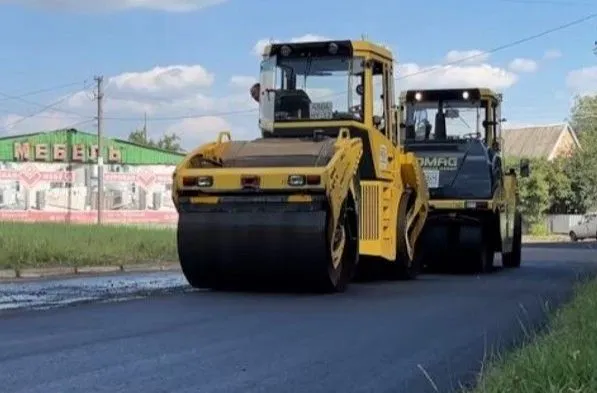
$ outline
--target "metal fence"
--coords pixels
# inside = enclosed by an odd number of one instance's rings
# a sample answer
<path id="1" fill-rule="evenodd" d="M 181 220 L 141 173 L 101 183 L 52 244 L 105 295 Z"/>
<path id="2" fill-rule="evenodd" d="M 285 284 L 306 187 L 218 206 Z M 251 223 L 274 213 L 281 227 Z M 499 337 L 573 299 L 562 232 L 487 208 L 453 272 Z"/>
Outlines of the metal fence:
<path id="1" fill-rule="evenodd" d="M 567 234 L 570 232 L 570 228 L 578 223 L 582 219 L 583 215 L 566 215 L 563 214 L 559 215 L 548 215 L 545 219 L 545 223 L 547 228 L 549 232 L 556 234 Z"/>

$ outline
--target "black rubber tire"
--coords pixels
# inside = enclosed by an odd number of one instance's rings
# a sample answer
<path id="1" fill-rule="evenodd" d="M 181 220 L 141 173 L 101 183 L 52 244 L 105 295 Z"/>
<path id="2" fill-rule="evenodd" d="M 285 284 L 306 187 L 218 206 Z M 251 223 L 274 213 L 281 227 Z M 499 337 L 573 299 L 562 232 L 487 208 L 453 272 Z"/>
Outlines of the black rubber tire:
<path id="1" fill-rule="evenodd" d="M 494 268 L 494 260 L 495 254 L 494 249 L 494 245 L 492 241 L 490 228 L 487 223 L 483 223 L 478 229 L 480 232 L 480 242 L 473 248 L 466 248 L 462 250 L 463 267 L 464 267 L 466 273 L 471 274 L 484 274 L 493 272 Z"/>
<path id="2" fill-rule="evenodd" d="M 483 274 L 491 273 L 494 271 L 494 267 L 495 253 L 493 244 L 488 237 L 489 236 L 484 236 L 484 241 L 482 246 L 479 264 L 478 273 Z"/>
<path id="3" fill-rule="evenodd" d="M 389 263 L 389 278 L 395 280 L 413 280 L 417 278 L 421 271 L 421 267 L 420 258 L 416 258 L 417 254 L 416 251 L 413 259 L 410 258 L 407 251 L 407 243 L 405 237 L 408 211 L 414 203 L 414 194 L 409 189 L 401 195 L 397 217 L 397 228 L 396 233 L 397 239 L 396 246 L 397 244 L 396 261 Z"/>
<path id="4" fill-rule="evenodd" d="M 514 228 L 512 248 L 511 252 L 502 254 L 502 264 L 504 268 L 519 268 L 521 265 L 522 234 L 522 217 L 520 213 L 516 211 L 515 215 Z"/>
<path id="5" fill-rule="evenodd" d="M 577 242 L 579 239 L 574 231 L 571 231 L 569 234 L 570 240 L 573 242 Z"/>
<path id="6" fill-rule="evenodd" d="M 345 244 L 341 260 L 338 266 L 334 267 L 331 254 L 327 266 L 327 278 L 322 281 L 315 284 L 312 290 L 322 293 L 344 292 L 348 287 L 353 277 L 358 261 L 358 244 L 359 240 L 358 229 L 358 212 L 354 204 L 357 202 L 352 199 L 348 199 L 344 201 L 339 218 L 345 230 Z M 326 228 L 326 232 L 333 236 L 333 233 Z M 331 244 L 332 238 L 328 238 L 328 244 Z"/>

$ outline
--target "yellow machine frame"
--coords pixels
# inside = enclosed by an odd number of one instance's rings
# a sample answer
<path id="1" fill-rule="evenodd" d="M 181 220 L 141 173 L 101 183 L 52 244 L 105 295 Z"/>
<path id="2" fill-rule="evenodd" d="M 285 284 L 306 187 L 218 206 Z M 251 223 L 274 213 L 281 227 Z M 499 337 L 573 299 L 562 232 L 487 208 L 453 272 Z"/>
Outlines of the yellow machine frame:
<path id="1" fill-rule="evenodd" d="M 488 88 L 464 88 L 460 89 L 445 89 L 455 91 L 470 92 L 475 95 L 475 98 L 489 105 L 489 110 L 486 111 L 485 128 L 485 137 L 486 145 L 493 148 L 497 152 L 497 156 L 502 162 L 502 174 L 500 184 L 495 190 L 490 200 L 467 199 L 436 199 L 430 198 L 429 205 L 431 210 L 439 212 L 455 212 L 467 210 L 472 210 L 493 212 L 494 216 L 499 218 L 499 229 L 496 228 L 494 242 L 496 246 L 495 251 L 499 251 L 509 256 L 514 252 L 518 252 L 518 261 L 513 263 L 520 265 L 520 250 L 514 249 L 521 246 L 515 242 L 520 242 L 520 213 L 518 209 L 518 182 L 516 174 L 513 170 L 506 172 L 502 154 L 504 141 L 501 132 L 502 113 L 501 113 L 502 95 Z M 404 126 L 405 103 L 414 95 L 419 94 L 423 97 L 432 90 L 421 89 L 404 91 L 400 95 L 400 112 L 401 126 Z M 528 160 L 522 160 L 520 164 L 520 172 L 522 177 L 528 176 Z M 461 101 L 467 101 L 463 97 Z"/>
<path id="2" fill-rule="evenodd" d="M 234 150 L 234 142 L 230 142 L 230 131 L 221 132 L 216 141 L 199 147 L 190 152 L 177 166 L 173 176 L 172 198 L 182 217 L 184 204 L 203 205 L 217 205 L 223 201 L 222 192 L 241 193 L 241 177 L 248 174 L 261 178 L 259 189 L 264 192 L 275 192 L 283 196 L 284 203 L 291 205 L 307 205 L 313 202 L 318 192 L 326 196 L 332 215 L 332 227 L 336 227 L 343 204 L 349 197 L 357 201 L 358 219 L 358 255 L 378 257 L 383 260 L 393 262 L 414 259 L 416 241 L 424 225 L 428 210 L 428 191 L 421 168 L 414 154 L 403 152 L 400 145 L 398 126 L 398 111 L 394 101 L 393 57 L 390 51 L 378 45 L 365 41 L 343 41 L 351 44 L 353 56 L 363 57 L 365 63 L 363 79 L 362 104 L 362 121 L 309 121 L 274 123 L 262 128 L 263 140 L 280 140 L 278 154 L 283 155 L 287 138 L 282 134 L 299 129 L 336 129 L 335 152 L 332 159 L 324 166 L 316 166 L 218 167 L 214 165 L 207 167 L 194 161 L 222 162 L 222 157 Z M 382 75 L 385 126 L 380 130 L 373 116 L 373 81 L 374 73 Z M 317 183 L 296 188 L 289 185 L 286 180 L 293 175 L 318 178 Z M 200 187 L 184 180 L 209 179 L 211 185 L 194 194 Z M 269 45 L 264 52 L 264 58 L 268 57 L 273 46 Z M 403 228 L 405 238 L 398 238 L 398 228 Z M 373 164 L 365 172 L 364 161 Z M 291 44 L 274 45 L 308 45 L 311 43 Z M 301 143 L 294 141 L 294 148 Z M 398 219 L 401 209 L 403 217 Z"/>

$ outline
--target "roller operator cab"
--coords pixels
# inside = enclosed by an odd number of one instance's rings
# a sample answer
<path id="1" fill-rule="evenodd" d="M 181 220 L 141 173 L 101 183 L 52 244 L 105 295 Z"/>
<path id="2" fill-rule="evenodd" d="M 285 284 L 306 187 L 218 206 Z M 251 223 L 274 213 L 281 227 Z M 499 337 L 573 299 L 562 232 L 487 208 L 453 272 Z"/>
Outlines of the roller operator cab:
<path id="1" fill-rule="evenodd" d="M 404 153 L 398 148 L 398 111 L 394 104 L 392 54 L 384 48 L 365 41 L 328 41 L 319 42 L 271 44 L 265 49 L 261 64 L 260 81 L 251 88 L 250 95 L 258 102 L 261 137 L 251 141 L 232 141 L 228 132 L 221 133 L 217 141 L 198 147 L 177 166 L 174 176 L 173 199 L 179 213 L 178 250 L 183 272 L 192 286 L 216 288 L 259 285 L 288 287 L 295 285 L 317 291 L 343 291 L 365 262 L 362 256 L 383 264 L 388 277 L 414 278 L 418 271 L 414 256 L 415 244 L 426 217 L 428 194 L 421 169 L 414 155 Z"/>
<path id="2" fill-rule="evenodd" d="M 518 209 L 517 175 L 514 171 L 504 172 L 505 164 L 501 153 L 503 141 L 501 137 L 501 109 L 502 95 L 485 88 L 466 89 L 418 90 L 404 91 L 400 97 L 400 138 L 405 150 L 416 154 L 425 174 L 430 196 L 430 212 L 421 237 L 421 246 L 425 251 L 424 260 L 433 268 L 466 270 L 480 272 L 492 272 L 495 252 L 501 252 L 503 266 L 508 267 L 519 267 L 521 262 L 521 215 Z M 528 176 L 528 161 L 521 160 L 520 176 Z"/>

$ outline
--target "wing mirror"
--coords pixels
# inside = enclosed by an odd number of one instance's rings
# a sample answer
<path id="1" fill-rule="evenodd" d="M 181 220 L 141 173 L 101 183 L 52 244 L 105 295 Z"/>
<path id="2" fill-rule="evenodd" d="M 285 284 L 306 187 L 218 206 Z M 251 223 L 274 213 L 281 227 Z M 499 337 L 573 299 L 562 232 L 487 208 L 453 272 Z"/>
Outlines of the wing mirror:
<path id="1" fill-rule="evenodd" d="M 521 159 L 520 164 L 520 176 L 523 178 L 529 177 L 530 175 L 530 163 L 528 159 Z"/>

